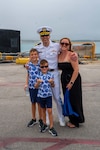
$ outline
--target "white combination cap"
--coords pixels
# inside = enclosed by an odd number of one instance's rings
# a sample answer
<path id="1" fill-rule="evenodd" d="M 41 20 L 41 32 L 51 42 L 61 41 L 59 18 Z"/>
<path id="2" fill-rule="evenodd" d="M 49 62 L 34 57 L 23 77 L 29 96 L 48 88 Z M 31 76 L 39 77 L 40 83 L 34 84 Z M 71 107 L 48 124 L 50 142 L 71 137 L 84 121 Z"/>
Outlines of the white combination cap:
<path id="1" fill-rule="evenodd" d="M 39 33 L 41 35 L 50 35 L 51 31 L 52 33 L 52 28 L 47 26 L 43 26 L 39 28 L 38 27 L 37 33 Z"/>

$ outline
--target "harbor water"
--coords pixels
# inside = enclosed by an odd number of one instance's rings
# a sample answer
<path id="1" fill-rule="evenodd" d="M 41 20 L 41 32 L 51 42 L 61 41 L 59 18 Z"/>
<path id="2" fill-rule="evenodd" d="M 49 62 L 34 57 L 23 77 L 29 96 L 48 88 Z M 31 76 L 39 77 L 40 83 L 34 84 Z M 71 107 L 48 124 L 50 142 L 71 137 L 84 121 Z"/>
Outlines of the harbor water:
<path id="1" fill-rule="evenodd" d="M 41 41 L 37 40 L 22 40 L 21 43 L 21 52 L 25 52 L 30 50 L 32 48 Z M 96 42 L 94 41 L 96 45 L 96 49 L 95 53 L 98 54 L 100 54 L 100 41 L 97 42 L 96 40 Z"/>

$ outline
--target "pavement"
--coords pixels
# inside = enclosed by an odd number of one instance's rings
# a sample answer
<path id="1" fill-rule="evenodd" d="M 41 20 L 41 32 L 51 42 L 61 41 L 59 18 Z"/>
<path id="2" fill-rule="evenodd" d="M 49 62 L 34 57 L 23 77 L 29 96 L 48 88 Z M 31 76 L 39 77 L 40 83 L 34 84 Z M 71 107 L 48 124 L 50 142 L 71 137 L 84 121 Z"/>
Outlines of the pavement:
<path id="1" fill-rule="evenodd" d="M 92 150 L 100 150 L 100 61 L 95 61 L 97 62 L 92 62 L 81 64 L 79 65 L 80 71 L 82 78 L 83 103 L 84 108 L 85 122 L 84 124 L 80 125 L 80 128 L 75 128 L 71 129 L 66 126 L 64 127 L 60 127 L 59 124 L 57 114 L 56 106 L 54 102 L 53 103 L 54 126 L 58 133 L 58 137 L 53 137 L 48 131 L 44 133 L 40 133 L 39 130 L 38 124 L 30 128 L 27 127 L 27 123 L 30 121 L 31 117 L 31 107 L 29 97 L 25 95 L 24 89 L 23 89 L 25 81 L 26 75 L 26 71 L 23 65 L 17 65 L 14 63 L 1 63 L 0 66 L 0 150 L 56 150 Z M 68 119 L 66 116 L 65 120 L 67 123 Z M 38 113 L 36 113 L 37 117 L 38 120 Z M 62 97 L 62 92 L 61 95 Z"/>

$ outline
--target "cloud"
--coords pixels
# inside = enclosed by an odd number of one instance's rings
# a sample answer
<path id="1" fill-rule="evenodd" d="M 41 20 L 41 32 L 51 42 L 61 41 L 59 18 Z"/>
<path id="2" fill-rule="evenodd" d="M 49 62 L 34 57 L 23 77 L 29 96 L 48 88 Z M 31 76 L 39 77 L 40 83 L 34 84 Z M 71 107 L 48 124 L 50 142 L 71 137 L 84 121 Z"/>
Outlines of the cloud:
<path id="1" fill-rule="evenodd" d="M 77 1 L 69 0 L 42 0 L 44 1 L 38 0 L 35 1 L 31 0 L 0 0 L 0 28 L 7 29 L 11 29 L 20 30 L 21 32 L 21 38 L 24 39 L 39 39 L 39 37 L 36 31 L 39 26 L 46 25 L 51 26 L 53 29 L 52 35 L 51 35 L 53 39 L 58 39 L 64 36 L 68 36 L 72 39 L 95 39 L 93 38 L 99 39 L 100 37 L 100 33 L 99 29 L 100 25 L 99 17 L 100 11 L 99 7 L 100 5 L 100 1 L 98 0 L 87 0 L 75 0 Z"/>

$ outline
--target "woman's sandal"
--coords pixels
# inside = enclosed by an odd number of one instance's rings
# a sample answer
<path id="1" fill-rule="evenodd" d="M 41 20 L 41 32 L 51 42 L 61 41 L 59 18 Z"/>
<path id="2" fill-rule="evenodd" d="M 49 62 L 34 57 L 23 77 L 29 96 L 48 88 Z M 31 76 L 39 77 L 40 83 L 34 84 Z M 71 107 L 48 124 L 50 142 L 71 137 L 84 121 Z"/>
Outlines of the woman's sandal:
<path id="1" fill-rule="evenodd" d="M 75 128 L 76 126 L 70 122 L 68 122 L 67 125 L 69 128 Z"/>

